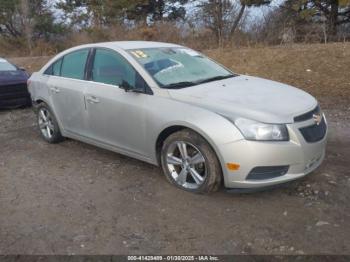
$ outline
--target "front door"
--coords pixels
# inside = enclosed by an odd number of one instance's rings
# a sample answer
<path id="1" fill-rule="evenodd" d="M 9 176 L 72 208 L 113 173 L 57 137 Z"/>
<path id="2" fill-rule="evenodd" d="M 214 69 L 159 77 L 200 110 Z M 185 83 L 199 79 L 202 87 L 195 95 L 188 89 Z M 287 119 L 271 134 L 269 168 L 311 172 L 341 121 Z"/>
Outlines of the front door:
<path id="1" fill-rule="evenodd" d="M 91 76 L 91 80 L 88 84 L 85 96 L 89 126 L 90 137 L 105 144 L 113 146 L 125 151 L 142 156 L 146 156 L 145 135 L 145 126 L 147 110 L 146 108 L 151 102 L 153 96 L 142 93 L 126 92 L 118 86 L 126 83 L 131 87 L 137 88 L 146 85 L 144 81 L 133 67 L 129 63 L 128 61 L 115 51 L 104 49 L 96 49 L 92 65 Z"/>

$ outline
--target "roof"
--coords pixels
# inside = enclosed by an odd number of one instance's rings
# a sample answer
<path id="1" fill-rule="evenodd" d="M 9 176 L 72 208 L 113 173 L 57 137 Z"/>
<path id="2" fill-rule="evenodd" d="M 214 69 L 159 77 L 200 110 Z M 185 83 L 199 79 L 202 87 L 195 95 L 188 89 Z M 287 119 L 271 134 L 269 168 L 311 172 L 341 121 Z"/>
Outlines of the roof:
<path id="1" fill-rule="evenodd" d="M 117 41 L 113 42 L 107 42 L 97 43 L 80 46 L 78 47 L 90 47 L 97 46 L 109 48 L 120 48 L 125 50 L 138 49 L 150 48 L 171 47 L 181 47 L 180 45 L 168 43 L 159 42 L 145 41 Z"/>
<path id="2" fill-rule="evenodd" d="M 126 50 L 133 49 L 151 48 L 168 47 L 178 47 L 180 46 L 175 44 L 169 43 L 160 42 L 144 41 L 121 41 L 117 42 L 112 42 L 108 44 L 119 46 L 118 47 Z"/>
<path id="3" fill-rule="evenodd" d="M 167 48 L 182 47 L 182 46 L 175 44 L 159 42 L 145 41 L 116 41 L 112 42 L 106 42 L 87 44 L 82 45 L 73 47 L 66 50 L 58 54 L 47 63 L 40 71 L 43 72 L 49 67 L 52 62 L 69 53 L 77 50 L 85 48 L 102 47 L 113 49 L 131 50 L 134 49 L 156 48 L 160 48 L 164 47 Z"/>

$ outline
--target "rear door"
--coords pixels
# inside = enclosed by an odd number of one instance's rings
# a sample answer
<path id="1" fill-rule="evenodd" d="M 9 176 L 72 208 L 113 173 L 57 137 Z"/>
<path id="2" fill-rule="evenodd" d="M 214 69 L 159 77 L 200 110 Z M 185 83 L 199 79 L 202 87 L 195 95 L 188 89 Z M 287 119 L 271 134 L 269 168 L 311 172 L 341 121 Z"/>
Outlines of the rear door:
<path id="1" fill-rule="evenodd" d="M 86 67 L 90 49 L 83 49 L 81 50 L 75 51 L 66 55 L 55 63 L 52 68 L 52 75 L 48 82 L 52 105 L 56 116 L 59 120 L 65 131 L 67 131 L 81 135 L 86 135 L 86 123 L 87 125 L 84 95 L 86 88 Z"/>

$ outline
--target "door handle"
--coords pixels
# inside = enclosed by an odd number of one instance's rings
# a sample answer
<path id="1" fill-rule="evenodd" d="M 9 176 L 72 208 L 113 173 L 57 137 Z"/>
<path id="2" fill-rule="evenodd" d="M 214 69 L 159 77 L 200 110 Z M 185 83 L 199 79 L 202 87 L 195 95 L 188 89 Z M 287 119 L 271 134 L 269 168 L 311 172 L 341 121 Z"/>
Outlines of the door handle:
<path id="1" fill-rule="evenodd" d="M 59 93 L 61 91 L 59 89 L 55 87 L 51 87 L 50 90 L 55 93 Z"/>
<path id="2" fill-rule="evenodd" d="M 94 96 L 89 96 L 86 98 L 89 103 L 95 104 L 100 102 L 98 98 Z"/>

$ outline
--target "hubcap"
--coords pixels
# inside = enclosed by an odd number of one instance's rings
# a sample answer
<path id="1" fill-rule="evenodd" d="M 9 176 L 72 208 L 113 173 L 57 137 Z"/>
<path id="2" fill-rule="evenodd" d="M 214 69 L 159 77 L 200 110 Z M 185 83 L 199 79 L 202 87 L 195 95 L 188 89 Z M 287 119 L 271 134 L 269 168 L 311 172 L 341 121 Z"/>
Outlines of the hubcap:
<path id="1" fill-rule="evenodd" d="M 52 122 L 51 114 L 50 113 L 47 109 L 43 108 L 42 107 L 39 111 L 38 116 L 38 121 L 39 127 L 43 135 L 46 139 L 51 139 L 54 133 L 54 126 Z"/>
<path id="2" fill-rule="evenodd" d="M 207 174 L 206 163 L 205 159 L 200 151 L 192 144 L 187 142 L 181 141 L 174 141 L 168 148 L 166 161 L 167 167 L 172 177 L 176 183 L 185 188 L 192 189 L 198 189 L 204 182 L 206 178 Z"/>

